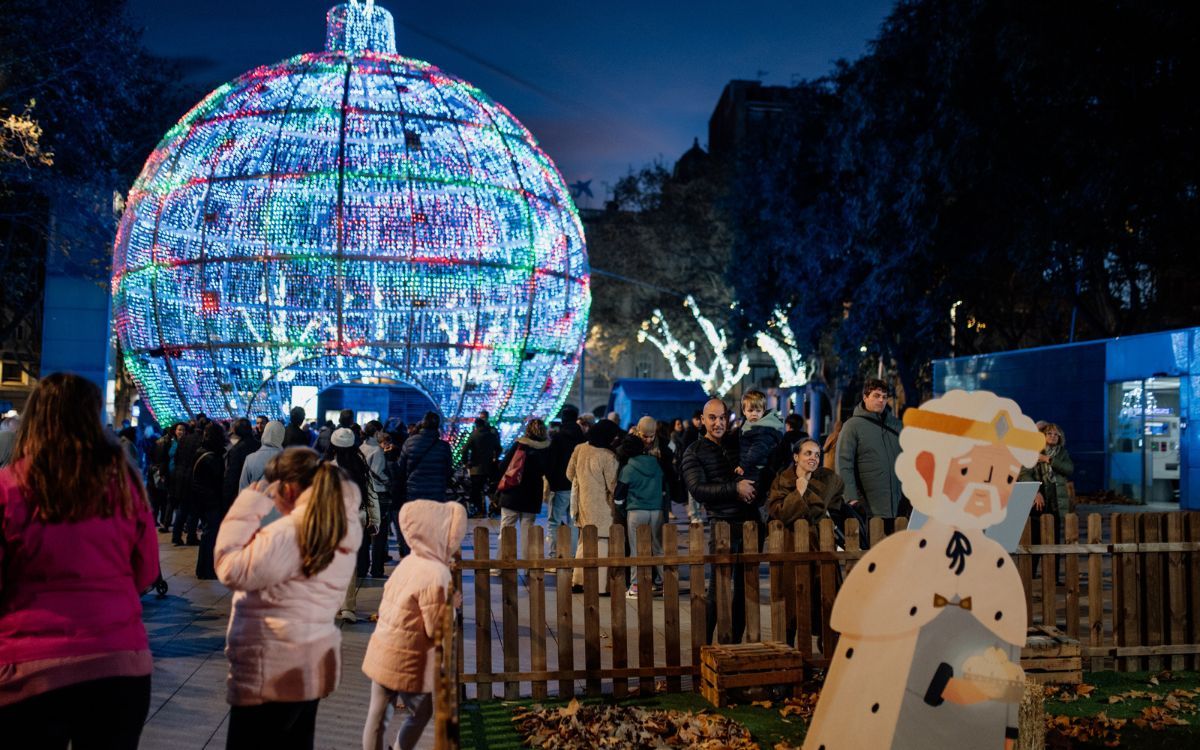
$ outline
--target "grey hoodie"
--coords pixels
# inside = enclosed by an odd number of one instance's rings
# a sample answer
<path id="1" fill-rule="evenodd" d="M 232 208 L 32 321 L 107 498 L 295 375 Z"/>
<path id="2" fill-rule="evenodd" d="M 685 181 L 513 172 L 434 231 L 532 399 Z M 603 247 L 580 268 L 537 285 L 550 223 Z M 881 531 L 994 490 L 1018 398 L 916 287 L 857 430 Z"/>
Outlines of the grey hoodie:
<path id="1" fill-rule="evenodd" d="M 239 482 L 239 491 L 260 479 L 264 478 L 266 465 L 271 458 L 280 453 L 285 430 L 284 425 L 278 421 L 270 421 L 264 428 L 261 440 L 261 447 L 245 459 Z"/>

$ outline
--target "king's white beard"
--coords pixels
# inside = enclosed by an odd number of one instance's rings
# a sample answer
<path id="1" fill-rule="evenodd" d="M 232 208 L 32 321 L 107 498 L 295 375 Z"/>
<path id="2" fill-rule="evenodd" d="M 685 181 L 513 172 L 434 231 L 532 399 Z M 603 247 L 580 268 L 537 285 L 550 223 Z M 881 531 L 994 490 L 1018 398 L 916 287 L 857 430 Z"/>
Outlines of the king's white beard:
<path id="1" fill-rule="evenodd" d="M 1006 514 L 1006 510 L 1001 504 L 998 489 L 991 484 L 977 482 L 966 485 L 956 501 L 952 502 L 943 496 L 940 503 L 939 512 L 935 515 L 939 521 L 958 528 L 977 529 L 984 529 L 1002 522 Z M 988 496 L 989 511 L 981 515 L 969 514 L 965 509 L 972 494 L 978 490 L 983 490 Z"/>

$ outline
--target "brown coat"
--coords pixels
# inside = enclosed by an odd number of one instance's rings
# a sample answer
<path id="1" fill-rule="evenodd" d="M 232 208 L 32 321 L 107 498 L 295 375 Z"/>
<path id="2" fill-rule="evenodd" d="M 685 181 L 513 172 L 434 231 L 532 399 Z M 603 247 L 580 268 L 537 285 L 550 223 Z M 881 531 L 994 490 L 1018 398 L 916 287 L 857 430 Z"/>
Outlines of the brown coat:
<path id="1" fill-rule="evenodd" d="M 844 483 L 836 473 L 824 467 L 819 467 L 813 472 L 806 490 L 802 495 L 796 491 L 796 469 L 794 464 L 776 476 L 768 493 L 767 510 L 770 518 L 779 520 L 789 527 L 802 518 L 810 522 L 815 539 L 817 524 L 830 510 L 839 508 L 843 503 Z"/>

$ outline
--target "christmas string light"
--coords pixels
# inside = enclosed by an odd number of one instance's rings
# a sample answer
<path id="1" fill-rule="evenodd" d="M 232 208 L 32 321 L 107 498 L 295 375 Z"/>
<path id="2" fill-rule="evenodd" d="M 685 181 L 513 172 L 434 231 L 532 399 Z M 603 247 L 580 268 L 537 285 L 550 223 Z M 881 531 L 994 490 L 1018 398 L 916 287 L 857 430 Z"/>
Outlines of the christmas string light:
<path id="1" fill-rule="evenodd" d="M 477 88 L 423 61 L 397 56 L 391 14 L 372 3 L 350 2 L 329 11 L 327 49 L 256 69 L 210 93 L 164 136 L 131 189 L 115 242 L 113 288 L 115 325 L 128 370 L 160 424 L 203 411 L 211 416 L 282 415 L 293 399 L 293 388 L 319 389 L 350 382 L 401 383 L 417 387 L 434 402 L 453 433 L 464 434 L 479 410 L 487 409 L 509 439 L 528 417 L 555 415 L 577 370 L 590 304 L 590 280 L 582 226 L 563 179 L 528 131 L 507 111 Z"/>
<path id="2" fill-rule="evenodd" d="M 770 357 L 775 365 L 780 377 L 780 387 L 797 387 L 805 385 L 808 381 L 808 366 L 806 357 L 798 347 L 786 313 L 776 307 L 767 327 L 771 332 L 761 330 L 756 333 L 755 338 L 757 346 Z"/>
<path id="3" fill-rule="evenodd" d="M 689 294 L 684 302 L 704 335 L 709 351 L 707 369 L 702 368 L 697 361 L 697 348 L 694 341 L 690 341 L 685 345 L 674 336 L 666 319 L 661 310 L 655 309 L 650 319 L 642 323 L 637 334 L 637 341 L 650 343 L 658 349 L 671 368 L 674 378 L 680 380 L 694 380 L 700 382 L 707 392 L 723 397 L 750 371 L 747 355 L 741 352 L 735 364 L 731 358 L 731 351 L 725 331 L 716 327 L 708 318 L 701 313 L 694 298 Z"/>

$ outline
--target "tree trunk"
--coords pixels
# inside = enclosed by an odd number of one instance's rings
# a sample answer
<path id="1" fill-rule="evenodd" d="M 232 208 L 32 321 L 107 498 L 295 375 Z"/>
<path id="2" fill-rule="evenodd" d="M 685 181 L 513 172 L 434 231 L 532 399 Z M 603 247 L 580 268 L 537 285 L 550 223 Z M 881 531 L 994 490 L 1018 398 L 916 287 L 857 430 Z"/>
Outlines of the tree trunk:
<path id="1" fill-rule="evenodd" d="M 1044 689 L 1042 685 L 1027 681 L 1025 685 L 1025 692 L 1019 707 L 1018 718 L 1018 739 L 1016 743 L 1017 750 L 1044 750 L 1046 739 L 1046 728 L 1044 702 Z"/>

